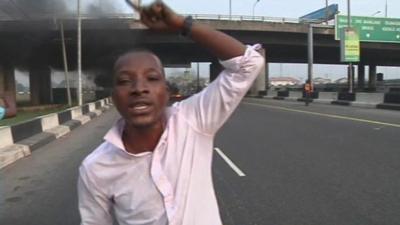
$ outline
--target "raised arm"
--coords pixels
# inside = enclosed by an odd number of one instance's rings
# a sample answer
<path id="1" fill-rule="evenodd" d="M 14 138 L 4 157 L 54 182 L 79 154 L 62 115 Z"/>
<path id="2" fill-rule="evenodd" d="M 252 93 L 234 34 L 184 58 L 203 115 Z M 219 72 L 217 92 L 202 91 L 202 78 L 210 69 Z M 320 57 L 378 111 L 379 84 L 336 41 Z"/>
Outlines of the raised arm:
<path id="1" fill-rule="evenodd" d="M 140 12 L 142 22 L 151 29 L 158 31 L 171 32 L 189 32 L 189 37 L 198 44 L 207 49 L 216 57 L 219 58 L 221 63 L 225 69 L 210 85 L 199 93 L 177 104 L 180 112 L 195 129 L 205 134 L 214 135 L 232 113 L 248 90 L 262 69 L 264 64 L 264 58 L 256 51 L 260 45 L 247 47 L 237 40 L 230 36 L 205 25 L 193 21 L 191 30 L 187 19 L 175 13 L 162 2 L 158 1 L 147 7 L 134 7 Z"/>
<path id="2" fill-rule="evenodd" d="M 209 50 L 212 54 L 221 60 L 227 60 L 244 54 L 246 47 L 242 43 L 226 34 L 194 21 L 190 31 L 190 36 L 192 40 Z M 151 29 L 170 32 L 179 32 L 183 31 L 185 27 L 184 25 L 185 17 L 177 14 L 161 1 L 156 1 L 156 2 L 146 7 L 140 8 L 136 8 L 140 13 L 142 22 Z"/>

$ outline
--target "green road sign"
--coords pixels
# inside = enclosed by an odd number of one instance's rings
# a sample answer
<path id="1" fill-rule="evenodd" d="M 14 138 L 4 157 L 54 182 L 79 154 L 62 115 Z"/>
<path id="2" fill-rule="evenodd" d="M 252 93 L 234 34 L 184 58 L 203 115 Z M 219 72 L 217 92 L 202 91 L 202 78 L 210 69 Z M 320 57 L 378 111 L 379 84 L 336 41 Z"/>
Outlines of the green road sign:
<path id="1" fill-rule="evenodd" d="M 400 43 L 400 19 L 387 18 L 369 17 L 351 16 L 351 27 L 356 29 L 359 35 L 360 41 L 369 42 L 385 42 Z M 348 19 L 347 21 L 347 16 L 337 15 L 335 25 L 335 39 L 340 40 L 343 32 L 343 28 L 347 27 Z"/>
<path id="2" fill-rule="evenodd" d="M 341 61 L 344 62 L 359 62 L 360 60 L 360 45 L 359 36 L 356 29 L 352 28 L 344 28 L 344 32 L 342 33 L 343 37 L 341 39 Z"/>

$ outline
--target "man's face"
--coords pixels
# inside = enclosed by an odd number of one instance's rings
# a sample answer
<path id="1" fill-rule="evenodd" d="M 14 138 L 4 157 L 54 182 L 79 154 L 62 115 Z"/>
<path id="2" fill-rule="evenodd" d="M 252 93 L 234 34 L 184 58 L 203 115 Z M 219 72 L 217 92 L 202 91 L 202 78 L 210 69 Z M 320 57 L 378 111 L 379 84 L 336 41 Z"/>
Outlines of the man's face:
<path id="1" fill-rule="evenodd" d="M 116 107 L 121 115 L 126 121 L 128 125 L 138 128 L 148 128 L 162 121 L 164 111 L 168 102 L 169 96 L 168 90 L 162 66 L 158 58 L 153 54 L 146 52 L 139 52 L 137 53 L 130 53 L 125 55 L 118 59 L 115 65 L 113 100 Z"/>

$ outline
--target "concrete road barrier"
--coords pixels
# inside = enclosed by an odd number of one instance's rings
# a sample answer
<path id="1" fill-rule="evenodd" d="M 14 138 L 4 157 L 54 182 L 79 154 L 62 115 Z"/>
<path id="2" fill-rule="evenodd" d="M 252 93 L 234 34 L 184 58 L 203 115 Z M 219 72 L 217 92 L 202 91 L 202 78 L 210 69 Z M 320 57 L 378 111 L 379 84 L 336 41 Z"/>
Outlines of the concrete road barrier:
<path id="1" fill-rule="evenodd" d="M 43 131 L 44 130 L 48 130 L 55 127 L 59 125 L 59 120 L 58 115 L 57 113 L 53 113 L 48 115 L 46 115 L 38 118 L 41 118 L 41 123 Z"/>
<path id="2" fill-rule="evenodd" d="M 384 93 L 366 93 L 358 92 L 360 93 L 356 93 L 356 98 L 354 102 L 351 102 L 351 105 L 355 106 L 364 107 L 376 108 L 377 105 L 383 103 L 384 101 Z"/>
<path id="3" fill-rule="evenodd" d="M 6 147 L 6 146 L 14 144 L 12 135 L 11 131 L 11 128 L 9 127 L 0 127 L 0 148 Z"/>
<path id="4" fill-rule="evenodd" d="M 289 97 L 286 97 L 286 99 L 291 100 L 297 101 L 299 99 L 303 97 L 303 92 L 299 91 L 289 91 Z"/>
<path id="5" fill-rule="evenodd" d="M 384 93 L 363 93 L 359 92 L 361 93 L 356 93 L 356 101 L 359 102 L 373 103 L 376 104 L 383 103 L 384 101 Z"/>
<path id="6" fill-rule="evenodd" d="M 91 103 L 71 108 L 58 113 L 54 113 L 34 118 L 28 121 L 11 126 L 0 127 L 0 169 L 18 160 L 31 154 L 32 151 L 66 134 L 75 128 L 86 123 L 95 117 L 99 115 L 104 111 L 109 108 L 112 101 L 108 98 Z"/>
<path id="7" fill-rule="evenodd" d="M 318 99 L 314 99 L 313 102 L 325 104 L 331 104 L 332 101 L 336 101 L 338 98 L 338 93 L 336 92 L 319 92 L 319 94 Z"/>
<path id="8" fill-rule="evenodd" d="M 78 106 L 76 107 L 71 108 L 71 113 L 72 119 L 76 119 L 78 117 L 82 116 L 82 108 Z"/>
<path id="9" fill-rule="evenodd" d="M 271 99 L 277 96 L 278 94 L 278 92 L 274 90 L 268 90 L 267 93 L 267 95 L 263 97 L 266 98 Z"/>

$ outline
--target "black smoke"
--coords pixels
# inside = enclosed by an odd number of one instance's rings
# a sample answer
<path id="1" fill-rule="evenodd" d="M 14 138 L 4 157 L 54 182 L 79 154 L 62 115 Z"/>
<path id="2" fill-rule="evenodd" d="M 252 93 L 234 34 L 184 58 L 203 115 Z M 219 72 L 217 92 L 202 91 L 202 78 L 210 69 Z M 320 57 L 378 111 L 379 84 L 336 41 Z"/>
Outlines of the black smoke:
<path id="1" fill-rule="evenodd" d="M 9 7 L 15 8 L 22 14 L 27 17 L 31 19 L 47 17 L 52 17 L 60 15 L 76 14 L 77 0 L 10 0 Z M 91 16 L 97 16 L 102 17 L 108 14 L 114 14 L 123 12 L 126 5 L 124 1 L 112 0 L 80 0 L 81 8 L 83 14 L 88 14 Z"/>

